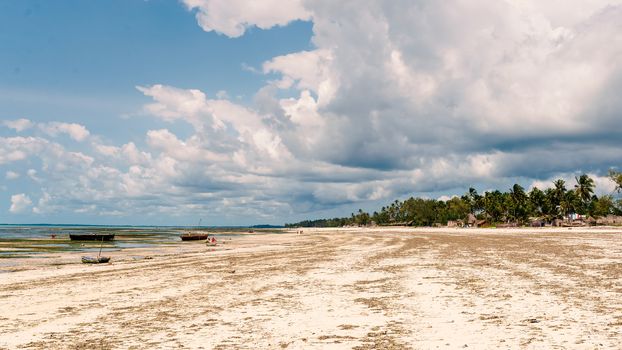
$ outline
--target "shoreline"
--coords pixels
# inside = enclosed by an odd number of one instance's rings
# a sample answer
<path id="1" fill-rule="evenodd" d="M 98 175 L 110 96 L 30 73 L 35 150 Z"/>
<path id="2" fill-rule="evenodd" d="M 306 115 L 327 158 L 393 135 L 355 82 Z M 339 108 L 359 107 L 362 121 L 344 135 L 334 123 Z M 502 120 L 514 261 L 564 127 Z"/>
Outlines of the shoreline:
<path id="1" fill-rule="evenodd" d="M 274 235 L 287 235 L 302 236 L 319 233 L 326 234 L 347 232 L 352 233 L 395 233 L 404 234 L 427 233 L 456 234 L 467 234 L 471 233 L 481 235 L 509 234 L 532 235 L 554 233 L 558 234 L 569 233 L 573 234 L 590 233 L 596 233 L 609 234 L 622 233 L 622 227 L 614 226 L 558 227 L 512 227 L 498 228 L 454 227 L 421 227 L 399 226 L 377 226 L 373 227 L 285 228 L 275 230 L 271 232 L 237 232 L 231 231 L 209 232 L 218 238 L 219 244 L 215 247 L 208 247 L 212 250 L 231 250 L 250 239 L 251 245 L 261 241 L 262 237 Z M 111 264 L 148 259 L 152 259 L 157 256 L 172 256 L 185 253 L 200 252 L 205 248 L 205 241 L 196 241 L 184 242 L 176 239 L 178 235 L 174 235 L 175 240 L 167 240 L 156 243 L 151 243 L 136 247 L 105 247 L 101 254 L 112 258 Z M 63 266 L 82 265 L 80 258 L 84 255 L 94 255 L 97 250 L 94 246 L 86 250 L 68 250 L 52 252 L 40 252 L 28 257 L 6 257 L 0 258 L 0 273 L 3 274 L 43 268 L 47 266 Z M 39 241 L 52 242 L 49 238 L 39 237 L 27 238 L 28 242 L 35 243 Z M 66 243 L 71 241 L 59 239 L 59 243 Z M 117 239 L 114 243 L 124 242 Z"/>

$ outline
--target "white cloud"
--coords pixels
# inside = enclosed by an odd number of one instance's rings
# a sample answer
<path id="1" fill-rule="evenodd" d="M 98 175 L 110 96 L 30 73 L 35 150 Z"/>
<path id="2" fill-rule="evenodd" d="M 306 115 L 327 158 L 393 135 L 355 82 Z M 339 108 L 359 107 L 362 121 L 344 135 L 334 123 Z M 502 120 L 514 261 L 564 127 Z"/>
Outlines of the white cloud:
<path id="1" fill-rule="evenodd" d="M 200 148 L 195 145 L 189 144 L 180 140 L 172 133 L 168 130 L 163 129 L 159 130 L 150 130 L 147 134 L 147 143 L 153 148 L 163 150 L 168 155 L 173 156 L 173 158 L 188 161 L 200 161 L 203 155 Z"/>
<path id="2" fill-rule="evenodd" d="M 268 29 L 274 26 L 282 26 L 294 20 L 306 20 L 310 18 L 310 13 L 304 8 L 302 0 L 263 0 L 259 2 L 251 0 L 183 0 L 183 2 L 189 10 L 197 10 L 196 18 L 202 29 L 206 31 L 216 31 L 224 34 L 230 37 L 238 37 L 244 34 L 247 28 L 252 26 L 256 26 L 262 29 Z"/>
<path id="3" fill-rule="evenodd" d="M 7 120 L 2 122 L 3 125 L 16 131 L 19 132 L 26 130 L 32 127 L 34 125 L 33 124 L 30 120 L 22 118 L 21 119 L 13 120 Z"/>
<path id="4" fill-rule="evenodd" d="M 216 93 L 216 97 L 219 99 L 230 99 L 230 97 L 227 92 L 226 90 L 220 90 Z"/>
<path id="5" fill-rule="evenodd" d="M 119 147 L 109 145 L 97 144 L 95 146 L 95 150 L 99 153 L 103 155 L 112 157 L 118 155 L 120 151 Z"/>
<path id="6" fill-rule="evenodd" d="M 216 161 L 228 158 L 236 152 L 251 152 L 256 160 L 287 160 L 292 156 L 283 144 L 281 137 L 264 122 L 265 117 L 250 109 L 223 99 L 207 99 L 206 95 L 197 89 L 186 90 L 160 85 L 155 85 L 150 87 L 138 87 L 139 90 L 157 101 L 144 108 L 151 114 L 168 121 L 182 120 L 192 124 L 198 134 L 185 141 L 178 140 L 176 136 L 167 130 L 153 130 L 148 132 L 147 139 L 150 146 L 165 151 L 171 158 L 184 160 L 193 159 L 197 161 Z"/>
<path id="7" fill-rule="evenodd" d="M 32 211 L 36 214 L 43 214 L 47 212 L 51 211 L 50 202 L 51 204 L 52 199 L 49 193 L 45 192 L 44 192 L 40 198 L 38 202 L 37 206 L 33 207 Z"/>
<path id="8" fill-rule="evenodd" d="M 247 71 L 256 74 L 262 74 L 262 71 L 248 64 L 243 62 L 241 65 L 241 68 L 245 71 Z"/>
<path id="9" fill-rule="evenodd" d="M 5 175 L 5 178 L 8 180 L 14 180 L 19 178 L 20 176 L 21 175 L 17 172 L 11 171 L 7 171 Z"/>
<path id="10" fill-rule="evenodd" d="M 84 126 L 79 124 L 73 123 L 52 122 L 50 123 L 43 123 L 38 125 L 39 129 L 51 136 L 55 137 L 60 134 L 67 134 L 73 139 L 77 141 L 83 141 L 91 134 Z"/>
<path id="11" fill-rule="evenodd" d="M 540 13 L 549 21 L 553 27 L 569 27 L 574 26 L 584 21 L 594 14 L 598 10 L 603 9 L 610 5 L 620 4 L 619 0 L 592 0 L 588 1 L 578 0 L 551 0 L 547 1 L 529 0 L 508 0 L 506 1 L 522 11 Z"/>
<path id="12" fill-rule="evenodd" d="M 330 50 L 325 49 L 310 51 L 304 51 L 276 57 L 264 63 L 263 68 L 264 73 L 276 72 L 280 73 L 286 81 L 278 86 L 282 88 L 290 88 L 292 81 L 297 81 L 297 88 L 304 90 L 309 89 L 317 93 L 320 89 L 320 85 L 330 79 L 330 74 L 329 69 L 332 58 Z"/>
<path id="13" fill-rule="evenodd" d="M 12 137 L 6 138 L 0 137 L 0 164 L 5 164 L 23 160 L 33 155 L 40 154 L 49 149 L 49 142 L 46 140 L 41 138 L 27 137 Z"/>
<path id="14" fill-rule="evenodd" d="M 582 174 L 575 174 L 565 173 L 563 174 L 558 174 L 546 180 L 538 180 L 532 181 L 528 188 L 530 190 L 536 187 L 541 190 L 544 190 L 554 188 L 553 182 L 560 179 L 565 181 L 566 190 L 572 190 L 577 183 L 576 178 Z M 614 193 L 616 185 L 609 177 L 591 173 L 586 173 L 594 182 L 594 192 L 597 196 L 610 195 Z"/>
<path id="15" fill-rule="evenodd" d="M 445 202 L 449 201 L 454 198 L 455 198 L 459 197 L 455 195 L 451 196 L 443 195 L 439 197 L 436 200 Z"/>
<path id="16" fill-rule="evenodd" d="M 10 212 L 15 214 L 20 213 L 27 209 L 32 205 L 32 201 L 31 200 L 26 194 L 22 193 L 20 194 L 12 195 L 11 198 L 11 205 L 9 210 Z"/>
<path id="17" fill-rule="evenodd" d="M 205 112 L 207 102 L 206 95 L 201 91 L 194 89 L 185 90 L 157 84 L 150 87 L 136 86 L 137 89 L 147 96 L 152 97 L 156 102 L 145 106 L 145 111 L 149 113 L 157 116 L 167 121 L 172 122 L 178 120 L 184 120 L 194 125 L 195 127 L 200 128 L 203 123 L 198 116 Z"/>
<path id="18" fill-rule="evenodd" d="M 28 177 L 32 179 L 32 180 L 36 182 L 40 182 L 41 180 L 41 179 L 37 177 L 37 171 L 34 169 L 29 169 L 27 172 Z"/>
<path id="19" fill-rule="evenodd" d="M 151 160 L 151 154 L 148 152 L 142 151 L 138 148 L 134 142 L 130 142 L 120 147 L 109 145 L 98 144 L 96 143 L 93 145 L 96 152 L 104 156 L 109 157 L 123 161 L 125 164 L 136 165 L 143 165 L 148 164 Z"/>

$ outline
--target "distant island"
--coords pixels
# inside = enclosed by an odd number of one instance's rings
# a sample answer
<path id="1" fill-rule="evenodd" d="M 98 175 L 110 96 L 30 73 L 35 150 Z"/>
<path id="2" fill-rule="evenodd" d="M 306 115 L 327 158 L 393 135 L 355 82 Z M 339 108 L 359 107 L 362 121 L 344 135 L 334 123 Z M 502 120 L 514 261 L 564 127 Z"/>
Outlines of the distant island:
<path id="1" fill-rule="evenodd" d="M 273 229 L 284 228 L 284 226 L 280 225 L 258 224 L 260 225 L 254 225 L 249 227 L 249 228 L 256 229 Z"/>
<path id="2" fill-rule="evenodd" d="M 560 179 L 553 182 L 553 187 L 543 191 L 535 187 L 527 193 L 522 186 L 515 184 L 506 193 L 498 190 L 485 192 L 481 196 L 473 187 L 460 197 L 456 196 L 446 201 L 411 197 L 403 201 L 396 200 L 390 204 L 370 214 L 360 209 L 348 217 L 311 220 L 285 224 L 286 227 L 322 227 L 367 226 L 373 225 L 386 226 L 520 226 L 528 225 L 537 226 L 569 224 L 598 224 L 622 224 L 622 200 L 614 198 L 613 193 L 599 197 L 594 194 L 594 181 L 586 174 L 575 177 L 576 183 L 570 189 L 564 180 Z M 608 176 L 616 185 L 615 192 L 620 193 L 622 189 L 622 172 L 610 170 Z"/>

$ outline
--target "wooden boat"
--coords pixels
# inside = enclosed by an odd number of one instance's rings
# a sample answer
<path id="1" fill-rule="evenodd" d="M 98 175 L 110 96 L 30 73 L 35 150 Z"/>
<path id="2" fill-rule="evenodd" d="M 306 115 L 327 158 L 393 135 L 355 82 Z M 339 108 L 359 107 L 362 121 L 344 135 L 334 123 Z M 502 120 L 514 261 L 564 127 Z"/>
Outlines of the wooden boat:
<path id="1" fill-rule="evenodd" d="M 90 233 L 86 234 L 71 234 L 69 235 L 71 240 L 90 241 L 109 241 L 114 239 L 115 235 L 116 234 L 103 234 Z"/>
<path id="2" fill-rule="evenodd" d="M 110 261 L 110 257 L 102 256 L 101 255 L 104 240 L 110 240 L 114 238 L 114 234 L 99 234 L 101 235 L 94 234 L 89 235 L 82 235 L 88 237 L 87 240 L 93 240 L 93 238 L 91 237 L 100 236 L 100 245 L 98 254 L 96 257 L 88 256 L 82 256 L 81 259 L 82 263 L 96 264 L 103 263 L 107 263 Z M 76 238 L 79 239 L 81 238 L 79 234 Z M 70 237 L 73 239 L 75 237 Z"/>
<path id="3" fill-rule="evenodd" d="M 208 238 L 208 234 L 206 233 L 184 233 L 180 235 L 180 237 L 182 241 L 201 240 L 205 240 Z"/>
<path id="4" fill-rule="evenodd" d="M 98 264 L 99 263 L 107 263 L 110 261 L 110 257 L 100 256 L 96 257 L 86 256 L 82 256 L 81 261 L 82 259 L 82 263 Z"/>

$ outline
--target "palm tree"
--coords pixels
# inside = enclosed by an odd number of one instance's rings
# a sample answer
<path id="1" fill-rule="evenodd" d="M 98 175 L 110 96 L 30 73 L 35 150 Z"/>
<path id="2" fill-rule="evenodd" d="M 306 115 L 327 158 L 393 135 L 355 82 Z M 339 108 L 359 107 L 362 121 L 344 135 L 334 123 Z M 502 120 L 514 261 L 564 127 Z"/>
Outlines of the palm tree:
<path id="1" fill-rule="evenodd" d="M 561 179 L 559 179 L 553 182 L 554 186 L 551 192 L 551 203 L 553 207 L 557 209 L 557 217 L 562 216 L 566 214 L 562 208 L 562 202 L 564 201 L 566 192 L 565 181 Z"/>
<path id="2" fill-rule="evenodd" d="M 549 188 L 544 191 L 544 200 L 542 208 L 543 215 L 545 216 L 546 220 L 551 221 L 558 216 L 558 205 L 555 200 L 554 195 L 554 190 L 551 188 Z"/>
<path id="3" fill-rule="evenodd" d="M 531 206 L 531 210 L 534 215 L 541 216 L 544 214 L 545 200 L 546 200 L 545 195 L 541 190 L 535 187 L 529 192 L 529 199 Z"/>
<path id="4" fill-rule="evenodd" d="M 463 200 L 468 203 L 470 210 L 471 214 L 476 214 L 477 210 L 478 212 L 481 207 L 481 205 L 482 197 L 477 193 L 476 189 L 470 187 L 468 193 L 462 196 Z"/>
<path id="5" fill-rule="evenodd" d="M 586 173 L 578 177 L 574 177 L 577 182 L 575 186 L 575 192 L 580 202 L 580 210 L 581 214 L 585 214 L 585 212 L 591 200 L 594 189 L 594 181 Z"/>
<path id="6" fill-rule="evenodd" d="M 522 222 L 526 221 L 527 217 L 527 208 L 528 198 L 525 192 L 523 187 L 518 184 L 514 184 L 509 193 L 510 195 L 510 203 L 514 220 Z"/>
<path id="7" fill-rule="evenodd" d="M 490 219 L 491 223 L 499 222 L 503 219 L 504 211 L 504 207 L 503 194 L 498 190 L 491 192 L 485 192 L 483 201 L 483 205 L 486 216 Z"/>
<path id="8" fill-rule="evenodd" d="M 584 201 L 589 201 L 594 191 L 594 181 L 586 173 L 578 177 L 574 177 L 577 182 L 575 186 L 575 191 L 578 196 Z"/>
<path id="9" fill-rule="evenodd" d="M 389 215 L 389 222 L 391 222 L 393 223 L 397 221 L 397 210 L 398 200 L 395 200 L 390 206 L 388 209 Z"/>
<path id="10" fill-rule="evenodd" d="M 560 179 L 557 180 L 553 182 L 554 186 L 554 193 L 559 195 L 560 200 L 561 198 L 566 191 L 565 182 L 564 180 Z"/>
<path id="11" fill-rule="evenodd" d="M 568 215 L 573 213 L 576 212 L 577 206 L 579 203 L 580 205 L 580 200 L 576 193 L 572 191 L 567 191 L 564 195 L 562 201 L 561 199 L 560 206 L 561 214 L 564 215 Z"/>

